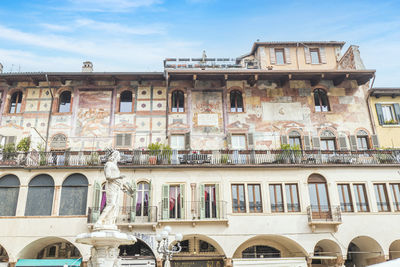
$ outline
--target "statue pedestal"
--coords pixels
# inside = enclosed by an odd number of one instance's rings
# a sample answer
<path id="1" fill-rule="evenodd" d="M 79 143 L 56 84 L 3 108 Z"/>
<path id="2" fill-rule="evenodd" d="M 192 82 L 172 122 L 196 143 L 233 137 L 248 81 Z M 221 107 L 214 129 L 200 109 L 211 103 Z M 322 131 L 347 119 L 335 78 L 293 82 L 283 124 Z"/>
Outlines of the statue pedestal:
<path id="1" fill-rule="evenodd" d="M 128 245 L 133 244 L 138 240 L 132 235 L 120 232 L 119 230 L 110 229 L 104 228 L 106 229 L 98 229 L 91 233 L 83 233 L 77 236 L 76 242 L 89 245 L 92 245 L 91 256 L 89 263 L 91 267 L 115 267 L 120 266 L 119 255 L 119 245 Z"/>

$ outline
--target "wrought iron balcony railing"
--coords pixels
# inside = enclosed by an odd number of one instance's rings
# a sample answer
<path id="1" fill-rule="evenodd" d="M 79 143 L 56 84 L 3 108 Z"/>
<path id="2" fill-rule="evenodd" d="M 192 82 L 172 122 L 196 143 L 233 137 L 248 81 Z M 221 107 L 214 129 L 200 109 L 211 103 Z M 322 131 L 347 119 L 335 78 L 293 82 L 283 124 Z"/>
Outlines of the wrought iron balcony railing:
<path id="1" fill-rule="evenodd" d="M 120 165 L 131 166 L 154 166 L 158 165 L 203 166 L 221 166 L 225 165 L 256 166 L 281 165 L 330 165 L 334 164 L 349 165 L 372 165 L 393 164 L 400 165 L 400 150 L 375 150 L 353 151 L 332 151 L 310 150 L 201 150 L 161 151 L 139 150 L 132 150 L 128 151 L 121 151 L 121 156 Z M 0 153 L 0 166 L 46 167 L 50 166 L 71 167 L 81 166 L 82 167 L 103 165 L 106 162 L 105 151 L 56 151 L 54 152 Z"/>
<path id="2" fill-rule="evenodd" d="M 328 222 L 336 223 L 340 223 L 342 222 L 341 213 L 341 207 L 339 206 L 316 205 L 312 205 L 307 207 L 308 221 L 309 223 Z"/>
<path id="3" fill-rule="evenodd" d="M 193 201 L 173 202 L 168 199 L 168 200 L 160 202 L 159 207 L 159 219 L 162 220 L 188 221 L 209 220 L 227 220 L 227 201 L 204 202 L 206 201 Z"/>
<path id="4" fill-rule="evenodd" d="M 116 222 L 117 225 L 125 224 L 142 223 L 157 223 L 157 206 L 139 207 L 124 206 L 119 208 L 119 211 Z M 90 224 L 96 223 L 101 213 L 102 209 L 99 207 L 88 207 L 88 213 L 87 222 Z"/>

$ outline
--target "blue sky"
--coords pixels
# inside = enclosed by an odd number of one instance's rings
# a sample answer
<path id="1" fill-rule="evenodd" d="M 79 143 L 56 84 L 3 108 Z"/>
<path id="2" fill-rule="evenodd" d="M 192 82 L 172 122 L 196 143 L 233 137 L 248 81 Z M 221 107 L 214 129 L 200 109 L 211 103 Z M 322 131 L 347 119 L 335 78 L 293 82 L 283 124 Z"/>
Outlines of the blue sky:
<path id="1" fill-rule="evenodd" d="M 377 70 L 375 86 L 400 87 L 400 1 L 349 1 L 336 0 L 324 1 L 213 0 L 53 0 L 19 1 L 2 0 L 0 8 L 0 61 L 4 66 L 4 71 L 80 71 L 82 62 L 88 60 L 93 61 L 95 71 L 162 71 L 162 60 L 167 57 L 198 57 L 205 49 L 209 57 L 235 57 L 249 52 L 254 41 L 292 41 L 333 40 L 346 42 L 345 50 L 349 44 L 355 44 L 360 46 L 361 55 L 367 68 Z"/>

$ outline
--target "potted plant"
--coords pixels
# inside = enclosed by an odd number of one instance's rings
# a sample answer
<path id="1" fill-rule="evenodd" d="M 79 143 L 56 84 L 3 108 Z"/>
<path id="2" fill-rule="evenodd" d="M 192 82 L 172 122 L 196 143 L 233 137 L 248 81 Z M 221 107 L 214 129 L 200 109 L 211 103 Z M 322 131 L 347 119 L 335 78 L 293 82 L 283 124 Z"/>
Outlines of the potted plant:
<path id="1" fill-rule="evenodd" d="M 157 158 L 160 153 L 161 153 L 161 149 L 163 145 L 161 143 L 157 142 L 156 142 L 148 145 L 149 155 L 149 164 L 152 165 L 153 165 L 157 164 Z"/>
<path id="2" fill-rule="evenodd" d="M 4 144 L 3 153 L 3 159 L 9 161 L 15 160 L 16 154 L 17 154 L 16 151 L 15 145 L 14 143 L 10 143 L 5 145 Z"/>
<path id="3" fill-rule="evenodd" d="M 26 158 L 27 154 L 30 149 L 31 140 L 30 137 L 25 137 L 24 139 L 23 137 L 17 145 L 16 148 L 18 152 L 22 152 L 18 154 L 18 161 L 21 165 L 21 163 L 25 163 Z"/>

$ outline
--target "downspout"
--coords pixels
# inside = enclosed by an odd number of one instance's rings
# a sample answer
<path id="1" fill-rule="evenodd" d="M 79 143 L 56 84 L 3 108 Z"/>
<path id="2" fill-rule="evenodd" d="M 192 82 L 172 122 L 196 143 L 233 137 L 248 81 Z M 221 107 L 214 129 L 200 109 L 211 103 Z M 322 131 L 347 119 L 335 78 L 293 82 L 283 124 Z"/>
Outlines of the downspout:
<path id="1" fill-rule="evenodd" d="M 298 50 L 299 44 L 297 41 L 296 46 L 296 62 L 297 68 L 299 71 L 299 65 Z"/>
<path id="2" fill-rule="evenodd" d="M 368 92 L 367 99 L 366 99 L 368 110 L 369 115 L 372 129 L 373 136 L 374 135 L 376 134 L 375 125 L 374 119 L 372 114 L 369 100 L 371 95 L 371 90 L 372 90 L 375 79 L 375 73 L 374 73 L 372 82 Z"/>
<path id="3" fill-rule="evenodd" d="M 46 133 L 45 150 L 45 152 L 47 152 L 48 144 L 48 139 L 49 133 L 50 123 L 52 112 L 54 98 L 53 95 L 51 87 L 50 89 L 50 84 L 48 79 L 48 75 L 46 73 L 45 76 L 47 82 L 47 86 L 50 92 L 51 97 L 51 101 L 50 108 L 48 116 L 48 121 Z"/>
<path id="4" fill-rule="evenodd" d="M 169 106 L 169 90 L 168 79 L 169 79 L 168 75 L 168 71 L 166 71 L 164 72 L 166 84 L 166 121 L 165 132 L 166 140 L 168 140 L 168 124 Z"/>

